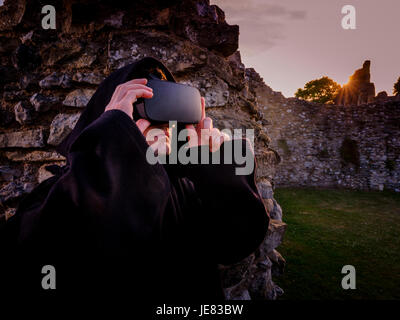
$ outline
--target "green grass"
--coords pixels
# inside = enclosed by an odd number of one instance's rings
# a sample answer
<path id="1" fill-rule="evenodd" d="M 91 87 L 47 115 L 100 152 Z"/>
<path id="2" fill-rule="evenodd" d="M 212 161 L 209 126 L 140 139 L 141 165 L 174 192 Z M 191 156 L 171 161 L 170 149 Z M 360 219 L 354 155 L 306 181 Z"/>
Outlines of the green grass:
<path id="1" fill-rule="evenodd" d="M 280 278 L 275 277 L 274 281 L 284 289 L 285 293 L 280 299 L 298 300 L 303 299 L 400 299 L 400 194 L 392 192 L 371 192 L 344 190 L 284 188 L 275 189 L 275 197 L 282 207 L 284 215 L 283 219 L 288 225 L 284 240 L 278 249 L 287 261 L 285 272 Z M 344 265 L 353 265 L 356 269 L 356 290 L 344 290 L 341 286 L 342 275 L 341 270 Z"/>

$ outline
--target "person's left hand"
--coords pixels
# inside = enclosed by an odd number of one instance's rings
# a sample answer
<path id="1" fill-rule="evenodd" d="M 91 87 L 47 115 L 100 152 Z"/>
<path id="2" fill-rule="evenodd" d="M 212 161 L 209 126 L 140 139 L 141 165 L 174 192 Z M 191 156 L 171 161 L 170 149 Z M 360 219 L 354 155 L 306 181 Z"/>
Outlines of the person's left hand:
<path id="1" fill-rule="evenodd" d="M 136 121 L 136 124 L 144 136 L 148 145 L 154 150 L 155 155 L 170 154 L 171 150 L 170 133 L 170 129 L 168 125 L 169 124 L 153 125 L 147 120 L 141 118 Z"/>
<path id="2" fill-rule="evenodd" d="M 202 115 L 200 122 L 196 125 L 196 129 L 193 125 L 186 125 L 186 129 L 188 129 L 189 133 L 189 147 L 192 147 L 202 145 L 208 145 L 211 152 L 217 151 L 221 145 L 225 141 L 230 140 L 229 134 L 222 132 L 218 129 L 213 127 L 213 122 L 210 117 L 206 117 L 205 110 L 205 101 L 204 97 L 201 97 Z"/>

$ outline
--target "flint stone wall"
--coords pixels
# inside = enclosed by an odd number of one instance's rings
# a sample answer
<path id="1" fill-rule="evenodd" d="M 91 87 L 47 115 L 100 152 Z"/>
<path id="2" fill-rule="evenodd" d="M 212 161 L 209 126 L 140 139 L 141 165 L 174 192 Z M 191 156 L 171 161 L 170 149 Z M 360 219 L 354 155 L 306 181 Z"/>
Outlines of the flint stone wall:
<path id="1" fill-rule="evenodd" d="M 400 192 L 400 95 L 388 97 L 386 93 L 381 93 L 374 97 L 372 102 L 355 105 L 327 105 L 308 102 L 294 98 L 286 98 L 279 92 L 275 92 L 265 84 L 263 78 L 252 68 L 247 68 L 246 72 L 253 97 L 253 102 L 266 120 L 264 126 L 265 132 L 270 140 L 269 149 L 278 151 L 276 154 L 280 161 L 279 166 L 274 166 L 270 181 L 276 186 L 305 187 L 346 188 L 365 190 L 392 190 Z M 369 67 L 367 80 L 369 81 Z"/>
<path id="2" fill-rule="evenodd" d="M 317 105 L 291 100 L 284 104 L 278 109 L 271 108 L 266 110 L 266 114 L 273 123 L 270 127 L 269 134 L 282 159 L 282 163 L 277 169 L 275 177 L 275 184 L 282 186 L 314 186 L 346 188 L 368 190 L 381 190 L 388 189 L 400 192 L 400 99 L 394 99 L 356 106 Z"/>

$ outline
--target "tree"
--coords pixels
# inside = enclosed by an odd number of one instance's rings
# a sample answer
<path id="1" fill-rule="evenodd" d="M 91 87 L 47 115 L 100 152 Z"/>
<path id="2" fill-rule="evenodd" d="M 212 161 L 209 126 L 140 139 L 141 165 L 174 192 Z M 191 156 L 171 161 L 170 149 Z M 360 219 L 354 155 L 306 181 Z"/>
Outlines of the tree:
<path id="1" fill-rule="evenodd" d="M 296 92 L 295 95 L 297 98 L 309 101 L 326 104 L 330 104 L 334 103 L 334 99 L 338 93 L 341 88 L 341 86 L 337 83 L 328 77 L 324 76 L 322 78 L 310 81 L 305 84 L 304 89 L 299 88 Z"/>
<path id="2" fill-rule="evenodd" d="M 393 94 L 396 95 L 400 94 L 400 76 L 397 81 L 394 85 Z"/>

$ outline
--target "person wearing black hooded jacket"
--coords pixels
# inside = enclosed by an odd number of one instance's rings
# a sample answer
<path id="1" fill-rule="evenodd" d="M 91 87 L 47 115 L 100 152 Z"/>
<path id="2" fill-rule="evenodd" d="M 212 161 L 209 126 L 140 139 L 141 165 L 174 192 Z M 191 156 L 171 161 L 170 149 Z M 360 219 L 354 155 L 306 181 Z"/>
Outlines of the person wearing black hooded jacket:
<path id="1" fill-rule="evenodd" d="M 4 231 L 6 251 L 3 263 L 3 288 L 9 292 L 40 295 L 55 294 L 59 297 L 70 295 L 108 297 L 112 298 L 123 295 L 128 298 L 164 302 L 190 301 L 195 302 L 224 300 L 217 264 L 229 264 L 237 262 L 254 252 L 266 236 L 269 218 L 255 183 L 254 169 L 250 175 L 235 175 L 236 164 L 191 164 L 185 165 L 149 164 L 146 159 L 147 143 L 140 125 L 125 112 L 110 103 L 117 87 L 134 79 L 146 78 L 148 68 L 156 66 L 162 70 L 168 81 L 176 82 L 170 71 L 158 59 L 146 57 L 115 71 L 103 81 L 83 112 L 74 129 L 56 149 L 67 158 L 67 165 L 48 167 L 55 175 L 44 181 L 22 200 L 15 215 L 10 218 Z M 56 290 L 44 290 L 40 284 L 44 276 L 41 269 L 46 265 L 54 266 L 56 273 Z M 225 140 L 216 152 L 224 153 Z M 243 145 L 249 149 L 248 142 L 243 139 Z M 193 148 L 209 147 L 194 144 Z"/>

